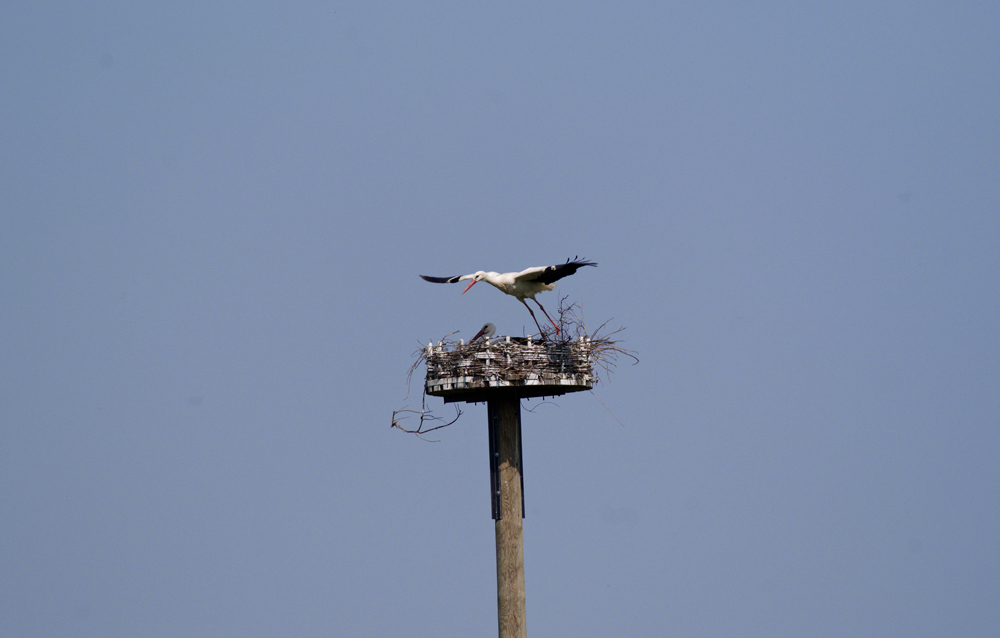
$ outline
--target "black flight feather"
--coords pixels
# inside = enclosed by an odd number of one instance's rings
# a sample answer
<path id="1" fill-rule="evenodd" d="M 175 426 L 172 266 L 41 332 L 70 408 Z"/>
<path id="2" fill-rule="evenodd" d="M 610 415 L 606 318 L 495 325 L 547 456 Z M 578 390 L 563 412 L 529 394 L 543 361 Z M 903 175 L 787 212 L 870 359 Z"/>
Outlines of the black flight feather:
<path id="1" fill-rule="evenodd" d="M 597 263 L 581 260 L 576 256 L 572 261 L 568 259 L 566 263 L 547 267 L 533 280 L 546 284 L 550 284 L 558 280 L 573 274 L 581 267 L 586 266 L 592 266 L 596 267 Z"/>
<path id="2" fill-rule="evenodd" d="M 461 276 L 445 277 L 436 277 L 420 275 L 419 276 L 426 281 L 434 283 L 457 283 L 460 279 Z"/>

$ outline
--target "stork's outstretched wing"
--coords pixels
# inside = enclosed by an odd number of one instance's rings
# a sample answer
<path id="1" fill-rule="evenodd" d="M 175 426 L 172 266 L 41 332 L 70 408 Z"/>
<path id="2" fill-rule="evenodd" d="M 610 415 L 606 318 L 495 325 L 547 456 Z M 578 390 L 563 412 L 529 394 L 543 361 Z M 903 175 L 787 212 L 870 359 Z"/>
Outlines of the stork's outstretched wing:
<path id="1" fill-rule="evenodd" d="M 578 256 L 571 260 L 567 259 L 567 263 L 539 268 L 531 268 L 524 271 L 517 276 L 517 279 L 525 279 L 546 284 L 550 284 L 563 278 L 574 274 L 580 267 L 587 266 L 592 266 L 596 267 L 597 263 L 581 260 Z"/>
<path id="2" fill-rule="evenodd" d="M 472 277 L 472 275 L 461 276 L 445 277 L 436 277 L 420 275 L 419 276 L 426 281 L 434 283 L 456 283 L 464 279 Z"/>

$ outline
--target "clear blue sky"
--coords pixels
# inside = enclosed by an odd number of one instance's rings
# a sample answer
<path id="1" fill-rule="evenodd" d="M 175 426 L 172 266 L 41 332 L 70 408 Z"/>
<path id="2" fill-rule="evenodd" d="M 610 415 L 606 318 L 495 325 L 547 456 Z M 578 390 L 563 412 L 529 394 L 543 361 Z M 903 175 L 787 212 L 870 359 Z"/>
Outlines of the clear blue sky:
<path id="1" fill-rule="evenodd" d="M 0 11 L 0 624 L 3 636 L 486 636 L 496 634 L 494 539 L 489 500 L 485 406 L 473 406 L 432 445 L 388 427 L 393 409 L 419 406 L 420 379 L 407 399 L 406 374 L 418 345 L 459 329 L 466 339 L 486 320 L 508 335 L 532 328 L 523 306 L 489 287 L 434 286 L 416 277 L 543 266 L 577 255 L 597 261 L 540 298 L 551 310 L 562 294 L 580 305 L 590 326 L 610 319 L 642 362 L 621 365 L 606 385 L 524 412 L 527 627 L 531 636 L 995 637 L 1000 634 L 1000 469 L 1000 4 L 962 1 L 951 3 L 485 3 L 7 2 Z"/>

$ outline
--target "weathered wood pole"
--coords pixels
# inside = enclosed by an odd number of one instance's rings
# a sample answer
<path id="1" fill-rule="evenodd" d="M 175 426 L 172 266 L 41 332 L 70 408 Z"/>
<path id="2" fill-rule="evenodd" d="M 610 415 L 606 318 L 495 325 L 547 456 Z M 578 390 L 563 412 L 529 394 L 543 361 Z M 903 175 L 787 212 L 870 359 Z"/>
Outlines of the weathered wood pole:
<path id="1" fill-rule="evenodd" d="M 488 400 L 488 404 L 493 468 L 497 468 L 493 494 L 496 542 L 498 614 L 499 638 L 526 638 L 523 533 L 523 489 L 521 443 L 520 400 L 515 395 Z"/>

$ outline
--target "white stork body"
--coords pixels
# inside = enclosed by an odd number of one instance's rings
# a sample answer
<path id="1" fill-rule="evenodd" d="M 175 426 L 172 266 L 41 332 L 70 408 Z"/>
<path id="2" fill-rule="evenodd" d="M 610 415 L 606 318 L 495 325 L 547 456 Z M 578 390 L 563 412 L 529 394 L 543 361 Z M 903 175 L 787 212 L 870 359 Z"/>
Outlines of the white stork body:
<path id="1" fill-rule="evenodd" d="M 466 292 L 477 282 L 486 281 L 503 292 L 514 297 L 524 304 L 533 318 L 540 332 L 544 334 L 532 310 L 525 300 L 532 299 L 549 319 L 558 334 L 560 329 L 535 298 L 538 293 L 553 290 L 555 286 L 554 282 L 562 278 L 573 274 L 582 266 L 598 266 L 594 263 L 575 258 L 563 264 L 544 267 L 532 267 L 519 272 L 502 273 L 478 271 L 472 274 L 452 277 L 433 277 L 420 275 L 424 280 L 436 283 L 455 283 L 465 280 L 472 280 L 462 293 Z"/>

